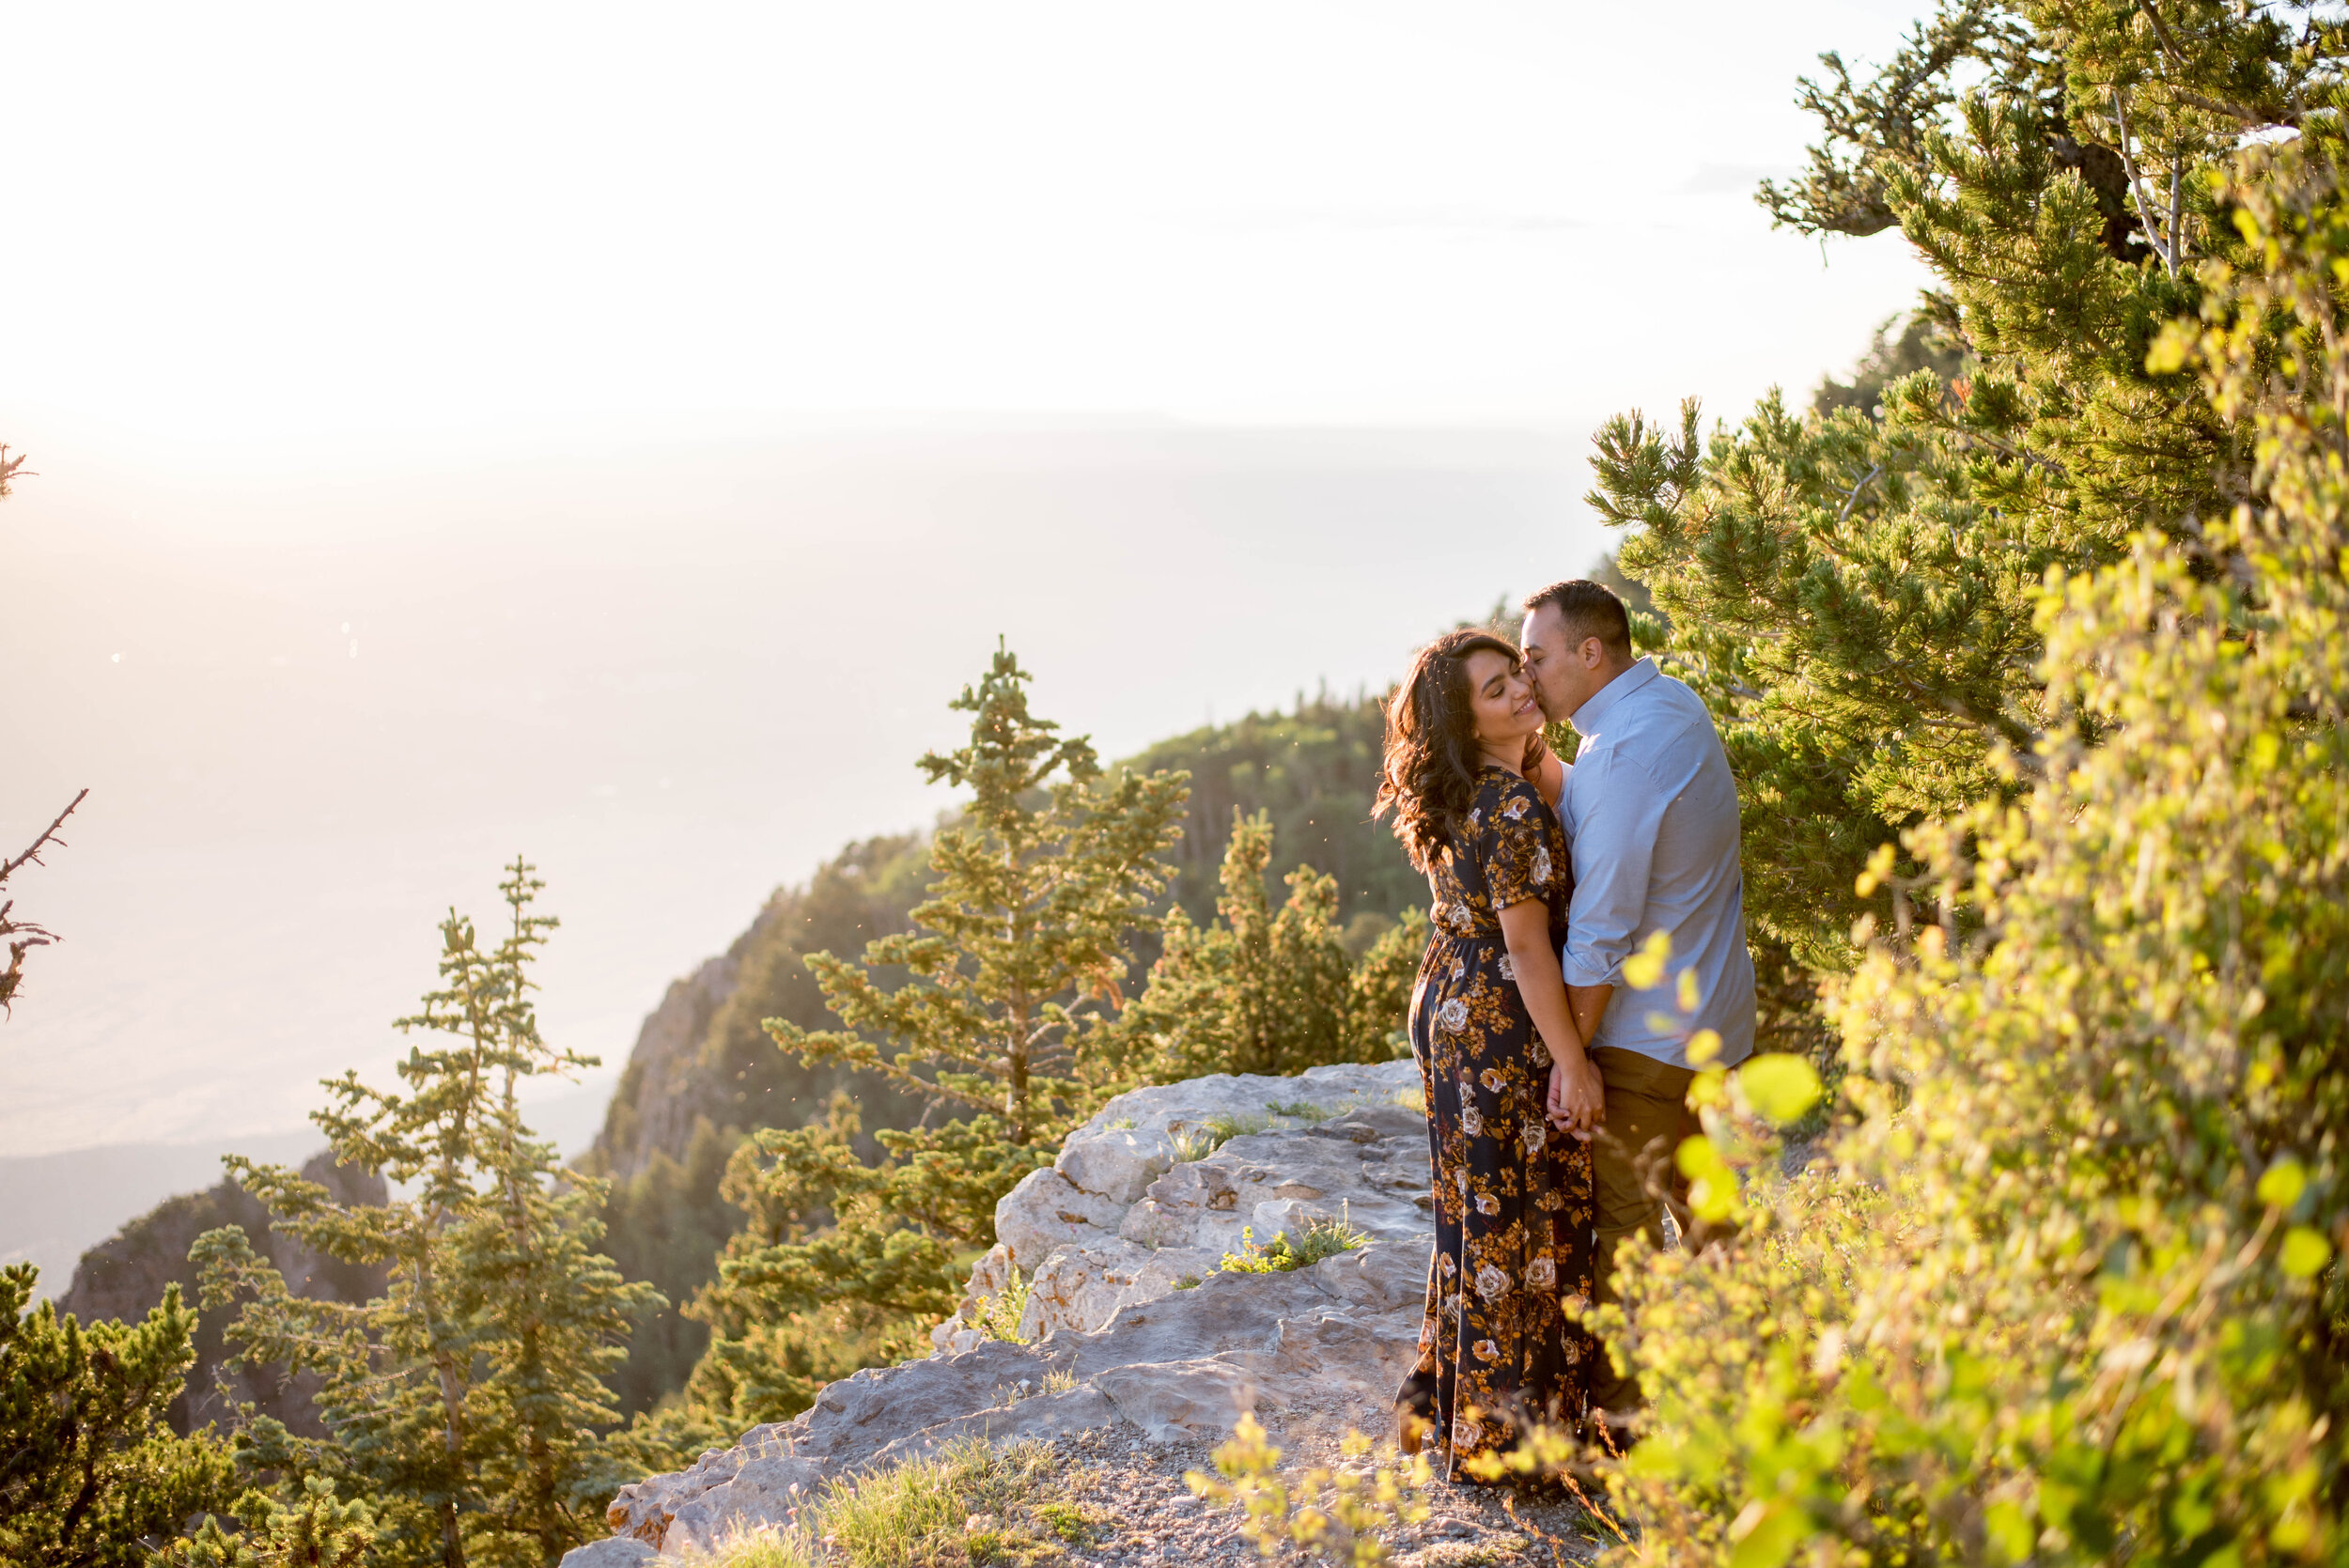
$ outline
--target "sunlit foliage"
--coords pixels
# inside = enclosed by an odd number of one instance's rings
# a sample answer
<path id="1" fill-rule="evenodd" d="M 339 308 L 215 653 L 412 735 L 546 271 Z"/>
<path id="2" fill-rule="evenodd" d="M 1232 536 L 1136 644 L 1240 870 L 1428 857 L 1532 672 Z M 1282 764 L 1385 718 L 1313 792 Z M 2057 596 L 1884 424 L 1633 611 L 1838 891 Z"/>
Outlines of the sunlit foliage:
<path id="1" fill-rule="evenodd" d="M 2326 127 L 2279 150 L 2246 151 L 2198 197 L 2235 229 L 2241 260 L 2199 263 L 2200 308 L 2150 344 L 2151 374 L 2173 374 L 2251 459 L 2223 478 L 2240 501 L 2131 536 L 2116 562 L 2051 581 L 2035 603 L 2049 722 L 2030 753 L 1992 757 L 2015 786 L 1904 835 L 1910 873 L 1882 859 L 1865 874 L 1915 913 L 1907 930 L 1862 927 L 1863 957 L 1831 991 L 1857 1121 L 1835 1143 L 1836 1162 L 1787 1182 L 1756 1163 L 1745 1234 L 1722 1250 L 1633 1271 L 1619 1333 L 1657 1400 L 1650 1435 L 1610 1477 L 1620 1505 L 1645 1527 L 1636 1555 L 1678 1562 L 2146 1561 L 2241 1563 L 2340 1560 L 2349 1385 L 2341 1249 L 2349 1242 L 2349 368 L 2340 334 L 2349 252 L 2341 141 Z"/>

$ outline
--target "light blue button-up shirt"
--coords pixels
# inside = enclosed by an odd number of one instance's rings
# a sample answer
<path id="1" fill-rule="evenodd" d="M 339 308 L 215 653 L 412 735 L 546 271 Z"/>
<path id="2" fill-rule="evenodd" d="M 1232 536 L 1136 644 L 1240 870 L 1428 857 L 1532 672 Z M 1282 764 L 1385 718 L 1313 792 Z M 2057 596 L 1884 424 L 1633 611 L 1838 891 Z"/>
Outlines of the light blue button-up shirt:
<path id="1" fill-rule="evenodd" d="M 1686 1040 L 1701 1028 L 1716 1031 L 1722 1041 L 1718 1065 L 1734 1064 L 1752 1053 L 1756 1021 L 1755 978 L 1743 922 L 1739 810 L 1736 787 L 1708 709 L 1691 690 L 1643 658 L 1588 699 L 1571 717 L 1581 741 L 1565 779 L 1558 812 L 1572 844 L 1575 886 L 1562 963 L 1567 985 L 1624 986 L 1623 965 L 1657 930 L 1669 934 L 1672 951 L 1662 986 L 1643 993 L 1618 989 L 1589 1045 L 1620 1048 L 1686 1067 Z M 1675 998 L 1679 976 L 1694 966 L 1699 1001 L 1694 1015 L 1680 1015 Z"/>

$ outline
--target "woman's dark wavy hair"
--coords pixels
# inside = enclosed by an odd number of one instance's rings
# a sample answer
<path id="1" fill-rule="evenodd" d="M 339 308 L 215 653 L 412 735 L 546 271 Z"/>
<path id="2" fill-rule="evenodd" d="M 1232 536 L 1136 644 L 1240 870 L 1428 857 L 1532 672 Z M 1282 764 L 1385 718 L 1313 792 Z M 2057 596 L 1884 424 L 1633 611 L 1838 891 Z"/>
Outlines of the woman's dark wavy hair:
<path id="1" fill-rule="evenodd" d="M 1422 649 L 1388 703 L 1380 783 L 1373 811 L 1374 817 L 1394 813 L 1393 830 L 1413 866 L 1423 873 L 1446 850 L 1473 802 L 1481 763 L 1466 672 L 1468 657 L 1478 651 L 1496 651 L 1517 666 L 1521 650 L 1495 633 L 1465 629 L 1440 637 Z"/>

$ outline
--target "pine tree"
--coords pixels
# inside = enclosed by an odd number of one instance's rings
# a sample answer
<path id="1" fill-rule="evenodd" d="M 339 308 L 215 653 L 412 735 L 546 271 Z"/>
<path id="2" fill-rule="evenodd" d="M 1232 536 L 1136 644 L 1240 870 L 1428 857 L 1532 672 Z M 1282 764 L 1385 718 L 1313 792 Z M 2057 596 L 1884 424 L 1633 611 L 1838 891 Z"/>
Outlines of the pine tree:
<path id="1" fill-rule="evenodd" d="M 357 1305 L 296 1296 L 235 1227 L 207 1233 L 196 1244 L 208 1310 L 242 1302 L 226 1338 L 243 1362 L 318 1372 L 325 1381 L 317 1403 L 331 1436 L 322 1443 L 292 1445 L 300 1470 L 349 1481 L 379 1507 L 381 1554 L 395 1563 L 547 1564 L 600 1529 L 600 1502 L 627 1477 L 593 1430 L 618 1420 L 600 1377 L 619 1362 L 630 1323 L 660 1303 L 650 1287 L 623 1283 L 607 1260 L 592 1253 L 603 1186 L 558 1170 L 552 1146 L 533 1138 L 520 1117 L 517 1089 L 526 1076 L 594 1065 L 594 1060 L 547 1047 L 537 1029 L 529 969 L 554 921 L 530 912 L 541 885 L 519 859 L 503 883 L 509 928 L 495 947 L 484 950 L 472 923 L 452 911 L 443 924 L 442 984 L 399 1028 L 430 1037 L 398 1066 L 405 1092 L 372 1089 L 353 1072 L 327 1083 L 335 1104 L 315 1115 L 341 1162 L 381 1172 L 405 1195 L 381 1206 L 346 1207 L 291 1170 L 230 1158 L 231 1174 L 270 1206 L 275 1227 L 336 1258 L 388 1268 L 385 1295 Z"/>
<path id="2" fill-rule="evenodd" d="M 1832 970 L 1853 962 L 1852 920 L 1889 905 L 1852 893 L 1869 856 L 1902 829 L 2019 791 L 1999 769 L 2064 721 L 2039 675 L 2038 591 L 2047 575 L 2113 564 L 2144 525 L 2190 540 L 2200 520 L 2222 514 L 2248 458 L 2242 434 L 2146 355 L 2162 322 L 2195 306 L 2201 259 L 2241 259 L 2244 242 L 2213 198 L 2207 174 L 2249 132 L 2295 127 L 2337 79 L 2341 26 L 2317 19 L 2296 33 L 2271 13 L 2200 0 L 2127 8 L 1949 3 L 1873 79 L 1856 80 L 1836 55 L 1803 95 L 1826 130 L 1805 178 L 1761 192 L 1775 219 L 1806 234 L 1864 235 L 1896 227 L 1939 274 L 1925 315 L 1966 367 L 1952 381 L 1929 365 L 1881 388 L 1881 416 L 1857 407 L 1801 416 L 1773 395 L 1737 429 L 1704 434 L 1693 401 L 1668 426 L 1623 415 L 1598 436 L 1596 507 L 1630 531 L 1620 554 L 1672 627 L 1666 655 L 1713 703 L 1745 793 L 1748 909 L 1766 959 Z"/>
<path id="3" fill-rule="evenodd" d="M 107 1320 L 85 1326 L 46 1300 L 31 1306 L 39 1270 L 27 1263 L 0 1267 L 0 1561 L 27 1568 L 129 1568 L 148 1560 L 151 1538 L 172 1536 L 188 1515 L 225 1507 L 237 1488 L 228 1449 L 210 1429 L 179 1437 L 163 1422 L 194 1360 L 194 1314 L 183 1305 L 177 1286 L 137 1325 Z"/>
<path id="4" fill-rule="evenodd" d="M 761 1132 L 728 1174 L 733 1200 L 752 1216 L 694 1309 L 716 1330 L 692 1386 L 737 1418 L 775 1419 L 795 1412 L 847 1355 L 901 1354 L 955 1304 L 961 1258 L 993 1244 L 993 1207 L 1021 1178 L 1051 1159 L 1057 1136 L 1101 1090 L 1106 1065 L 1079 1058 L 1128 975 L 1128 941 L 1168 877 L 1158 858 L 1177 837 L 1187 784 L 1182 773 L 1105 775 L 1090 743 L 1029 712 L 1026 671 L 1000 648 L 987 675 L 951 705 L 972 718 L 967 745 L 919 760 L 925 775 L 972 791 L 959 817 L 932 841 L 929 897 L 911 911 L 912 929 L 868 942 L 862 964 L 819 952 L 805 960 L 846 1031 L 817 1032 L 781 1017 L 765 1021 L 777 1046 L 813 1061 L 851 1064 L 965 1117 L 877 1135 L 888 1157 L 874 1167 L 855 1157 L 856 1113 L 839 1101 L 823 1124 Z M 908 978 L 892 989 L 879 976 L 899 970 Z"/>
<path id="5" fill-rule="evenodd" d="M 812 1058 L 840 1060 L 878 1072 L 913 1094 L 989 1117 L 1005 1142 L 1026 1148 L 1062 1126 L 1083 1094 L 1074 1048 L 1088 1003 L 1117 1002 L 1128 965 L 1127 943 L 1167 876 L 1157 856 L 1175 841 L 1188 782 L 1182 773 L 1105 775 L 1086 738 L 1056 738 L 1057 724 L 1030 715 L 1024 673 L 1012 653 L 998 649 L 988 675 L 949 705 L 973 717 L 967 745 L 919 760 L 926 778 L 972 790 L 959 821 L 933 840 L 931 896 L 912 912 L 916 930 L 870 942 L 861 965 L 821 952 L 806 960 L 847 1032 L 811 1032 L 783 1017 L 767 1022 L 778 1046 Z M 884 989 L 873 970 L 903 968 L 911 983 Z"/>
<path id="6" fill-rule="evenodd" d="M 719 1256 L 719 1279 L 699 1294 L 687 1312 L 714 1331 L 686 1389 L 691 1405 L 720 1415 L 729 1430 L 787 1418 L 807 1407 L 823 1385 L 864 1366 L 897 1360 L 916 1352 L 927 1325 L 953 1309 L 957 1250 L 972 1245 L 933 1212 L 923 1224 L 906 1225 L 890 1205 L 908 1178 L 860 1159 L 855 1145 L 862 1126 L 854 1100 L 837 1092 L 823 1117 L 796 1129 L 764 1129 L 734 1153 L 722 1187 L 723 1196 L 748 1218 Z"/>
<path id="7" fill-rule="evenodd" d="M 1107 1031 L 1127 1082 L 1171 1081 L 1209 1073 L 1290 1074 L 1332 1062 L 1387 1060 L 1390 1036 L 1404 1028 L 1408 979 L 1398 996 L 1392 973 L 1399 961 L 1415 969 L 1426 934 L 1423 919 L 1411 910 L 1366 954 L 1359 970 L 1350 960 L 1339 927 L 1335 880 L 1303 864 L 1283 878 L 1290 894 L 1277 913 L 1271 908 L 1265 879 L 1274 846 L 1269 815 L 1244 816 L 1237 812 L 1222 870 L 1218 921 L 1203 929 L 1177 906 L 1165 917 L 1162 954 L 1142 996 Z"/>
<path id="8" fill-rule="evenodd" d="M 316 1475 L 304 1477 L 295 1500 L 288 1505 L 258 1488 L 245 1491 L 230 1510 L 243 1529 L 231 1533 L 214 1517 L 207 1518 L 194 1534 L 173 1543 L 159 1558 L 164 1568 L 368 1568 L 377 1536 L 372 1511 L 364 1499 L 339 1500 L 334 1482 Z"/>

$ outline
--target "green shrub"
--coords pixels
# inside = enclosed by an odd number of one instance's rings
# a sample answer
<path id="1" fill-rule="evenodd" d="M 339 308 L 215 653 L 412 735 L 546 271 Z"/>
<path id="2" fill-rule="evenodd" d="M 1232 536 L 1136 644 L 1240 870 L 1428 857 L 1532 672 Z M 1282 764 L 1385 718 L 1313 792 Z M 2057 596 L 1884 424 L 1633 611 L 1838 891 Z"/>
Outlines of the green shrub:
<path id="1" fill-rule="evenodd" d="M 1717 1217 L 1745 1219 L 1742 1234 L 1701 1258 L 1671 1253 L 1627 1269 L 1624 1311 L 1596 1313 L 1598 1328 L 1639 1370 L 1655 1403 L 1644 1440 L 1606 1473 L 1614 1498 L 1644 1529 L 1626 1559 L 1745 1567 L 1946 1561 L 2237 1565 L 2343 1560 L 2341 1499 L 2349 1494 L 2349 1300 L 2338 1261 L 2349 1224 L 2349 355 L 2337 332 L 2349 269 L 2349 214 L 2333 132 L 2310 132 L 2314 146 L 2249 151 L 2217 193 L 2258 263 L 2242 273 L 2205 264 L 2201 316 L 2158 339 L 2153 364 L 2200 372 L 2201 396 L 2257 453 L 2233 514 L 2201 520 L 2190 547 L 2145 535 L 2115 567 L 2051 582 L 2040 611 L 2052 722 L 2030 757 L 2003 756 L 2019 795 L 1904 834 L 1909 876 L 1888 855 L 1869 863 L 1859 893 L 1892 892 L 1896 919 L 1829 994 L 1849 1073 L 1834 1168 L 1780 1176 L 1751 1094 L 1715 1078 L 1705 1137 L 1681 1150 L 1684 1171 L 1744 1173 L 1706 1194 Z"/>
<path id="2" fill-rule="evenodd" d="M 1281 1449 L 1270 1444 L 1261 1424 L 1250 1414 L 1243 1415 L 1231 1438 L 1214 1452 L 1215 1475 L 1188 1471 L 1185 1481 L 1205 1502 L 1241 1510 L 1240 1531 L 1268 1561 L 1295 1548 L 1329 1562 L 1369 1568 L 1391 1560 L 1386 1536 L 1429 1516 L 1424 1496 L 1432 1476 L 1426 1455 L 1364 1462 L 1373 1446 L 1360 1432 L 1347 1431 L 1340 1447 L 1344 1463 L 1338 1467 L 1314 1467 L 1290 1479 L 1281 1476 Z"/>

